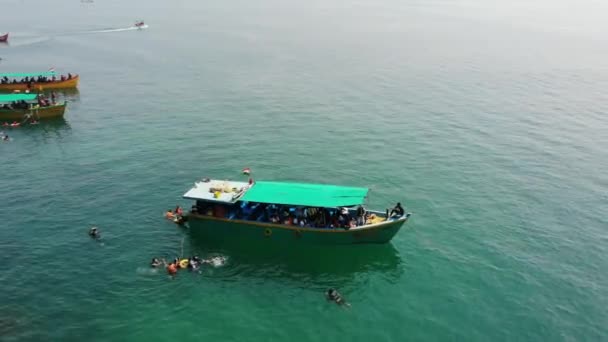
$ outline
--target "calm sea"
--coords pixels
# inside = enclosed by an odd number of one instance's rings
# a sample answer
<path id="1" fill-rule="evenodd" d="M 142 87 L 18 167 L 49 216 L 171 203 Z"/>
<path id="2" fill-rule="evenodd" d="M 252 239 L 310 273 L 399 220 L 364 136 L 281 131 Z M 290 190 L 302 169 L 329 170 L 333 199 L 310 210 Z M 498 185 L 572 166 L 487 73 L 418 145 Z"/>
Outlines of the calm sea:
<path id="1" fill-rule="evenodd" d="M 95 0 L 91 4 L 73 0 L 3 0 L 0 7 L 0 33 L 11 31 L 10 45 L 0 45 L 0 72 L 58 71 L 81 74 L 80 90 L 64 94 L 70 102 L 66 119 L 7 131 L 13 141 L 0 144 L 2 179 L 0 186 L 0 341 L 599 341 L 608 339 L 608 120 L 608 41 L 607 2 L 598 1 L 392 0 L 230 1 Z M 251 167 L 257 179 L 328 183 L 371 187 L 369 207 L 382 210 L 400 200 L 414 216 L 389 245 L 371 246 L 283 248 L 252 244 L 218 246 L 164 220 L 161 213 L 177 204 L 190 205 L 180 197 L 199 177 L 239 178 L 242 167 Z M 205 268 L 201 274 L 180 273 L 174 281 L 147 268 L 151 258 L 181 255 L 227 256 L 226 267 Z M 345 309 L 324 301 L 323 291 L 329 287 L 337 287 L 353 307 Z M 92 224 L 101 228 L 103 243 L 91 242 L 86 233 Z M 128 29 L 140 18 L 150 26 L 144 30 Z"/>

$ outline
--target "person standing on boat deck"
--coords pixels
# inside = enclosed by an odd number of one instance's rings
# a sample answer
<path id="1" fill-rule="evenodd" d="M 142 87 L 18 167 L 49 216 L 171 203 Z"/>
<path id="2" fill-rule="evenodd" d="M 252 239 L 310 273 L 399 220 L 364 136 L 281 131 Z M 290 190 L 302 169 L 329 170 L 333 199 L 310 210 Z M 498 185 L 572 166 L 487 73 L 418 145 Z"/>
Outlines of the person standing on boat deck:
<path id="1" fill-rule="evenodd" d="M 391 210 L 389 217 L 399 217 L 403 216 L 405 212 L 399 201 L 396 206 Z"/>

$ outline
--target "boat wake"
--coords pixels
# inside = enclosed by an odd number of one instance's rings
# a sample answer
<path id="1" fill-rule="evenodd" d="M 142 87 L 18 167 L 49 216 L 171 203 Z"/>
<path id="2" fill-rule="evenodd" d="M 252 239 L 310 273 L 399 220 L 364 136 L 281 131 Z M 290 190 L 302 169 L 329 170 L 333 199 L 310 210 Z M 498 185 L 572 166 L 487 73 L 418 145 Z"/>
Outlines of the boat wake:
<path id="1" fill-rule="evenodd" d="M 113 28 L 98 30 L 83 32 L 86 33 L 104 33 L 119 32 L 128 31 L 139 30 L 148 28 L 148 25 L 142 25 L 144 26 L 136 27 L 134 26 L 122 28 Z"/>

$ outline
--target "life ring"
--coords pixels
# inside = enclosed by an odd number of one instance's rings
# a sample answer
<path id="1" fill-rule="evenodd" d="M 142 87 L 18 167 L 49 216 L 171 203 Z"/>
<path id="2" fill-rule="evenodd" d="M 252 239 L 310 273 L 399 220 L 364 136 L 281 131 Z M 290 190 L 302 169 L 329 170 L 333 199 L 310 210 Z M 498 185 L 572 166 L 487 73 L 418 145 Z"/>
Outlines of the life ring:
<path id="1" fill-rule="evenodd" d="M 299 230 L 295 230 L 294 233 L 295 237 L 299 239 L 300 238 L 302 237 L 302 232 Z"/>
<path id="2" fill-rule="evenodd" d="M 180 268 L 187 268 L 189 261 L 188 259 L 183 259 L 181 260 L 180 260 L 179 264 Z"/>
<path id="3" fill-rule="evenodd" d="M 266 228 L 264 232 L 265 237 L 270 237 L 272 234 L 272 230 L 270 228 Z"/>

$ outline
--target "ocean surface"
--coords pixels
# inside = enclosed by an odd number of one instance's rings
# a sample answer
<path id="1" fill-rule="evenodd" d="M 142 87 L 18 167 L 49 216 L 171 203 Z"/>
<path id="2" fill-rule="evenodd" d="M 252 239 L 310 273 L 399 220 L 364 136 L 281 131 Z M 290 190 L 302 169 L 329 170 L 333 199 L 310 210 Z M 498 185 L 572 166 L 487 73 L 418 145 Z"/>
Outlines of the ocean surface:
<path id="1" fill-rule="evenodd" d="M 605 1 L 385 0 L 244 1 L 95 0 L 91 4 L 73 0 L 2 0 L 0 15 L 0 33 L 11 31 L 10 44 L 0 44 L 0 72 L 56 71 L 81 74 L 79 90 L 64 93 L 70 104 L 65 119 L 5 131 L 13 140 L 0 144 L 2 172 L 0 192 L 0 341 L 608 341 L 608 80 L 608 5 Z M 313 182 L 370 187 L 369 208 L 384 210 L 399 201 L 414 215 L 390 244 L 336 247 L 271 246 L 258 244 L 214 245 L 164 219 L 162 212 L 177 205 L 191 205 L 180 197 L 201 177 L 244 179 L 239 171 L 250 166 L 256 179 Z M 182 272 L 173 280 L 147 267 L 152 257 L 172 258 L 177 255 L 226 256 L 225 267 L 205 267 L 201 274 Z M 329 286 L 339 289 L 352 306 L 346 309 L 326 301 L 323 293 Z M 91 241 L 86 232 L 95 224 L 102 231 L 102 242 Z M 143 30 L 130 29 L 141 18 L 149 27 Z"/>

